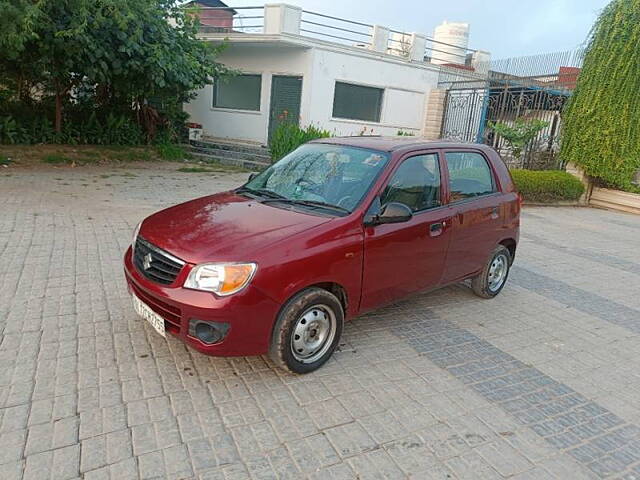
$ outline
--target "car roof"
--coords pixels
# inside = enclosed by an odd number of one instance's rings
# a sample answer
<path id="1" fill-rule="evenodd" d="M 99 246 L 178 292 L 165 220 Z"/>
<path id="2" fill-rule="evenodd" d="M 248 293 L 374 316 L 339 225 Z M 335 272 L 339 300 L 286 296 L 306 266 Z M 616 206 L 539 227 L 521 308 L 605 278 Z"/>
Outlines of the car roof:
<path id="1" fill-rule="evenodd" d="M 323 138 L 314 140 L 309 143 L 317 143 L 348 146 L 364 148 L 388 152 L 392 152 L 400 150 L 406 150 L 452 148 L 467 148 L 471 147 L 475 149 L 488 150 L 491 148 L 481 144 L 460 142 L 443 140 L 430 140 L 421 137 L 407 136 L 350 136 L 348 137 L 337 137 Z"/>

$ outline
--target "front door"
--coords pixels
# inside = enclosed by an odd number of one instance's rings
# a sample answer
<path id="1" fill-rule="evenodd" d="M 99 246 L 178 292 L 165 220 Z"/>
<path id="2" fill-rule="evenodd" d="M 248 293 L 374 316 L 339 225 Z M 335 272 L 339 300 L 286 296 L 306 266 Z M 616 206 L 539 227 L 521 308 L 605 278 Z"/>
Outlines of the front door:
<path id="1" fill-rule="evenodd" d="M 270 141 L 275 131 L 280 124 L 284 122 L 299 123 L 302 87 L 302 77 L 294 76 L 273 76 L 272 81 L 269 124 L 268 137 Z"/>
<path id="2" fill-rule="evenodd" d="M 442 205 L 441 168 L 438 154 L 430 152 L 407 157 L 398 165 L 387 184 L 381 192 L 380 201 L 383 208 L 386 203 L 395 202 L 403 203 L 412 209 L 413 217 L 410 221 L 404 223 L 380 225 L 365 228 L 363 282 L 361 310 L 365 311 L 399 299 L 413 292 L 436 286 L 440 283 L 444 268 L 449 239 L 450 208 Z"/>
<path id="3" fill-rule="evenodd" d="M 503 222 L 502 195 L 497 191 L 494 173 L 487 160 L 480 152 L 458 151 L 445 152 L 445 157 L 449 175 L 450 205 L 453 211 L 451 238 L 449 250 L 449 258 L 444 276 L 444 283 L 455 282 L 481 270 L 485 264 L 491 251 L 496 247 L 496 239 Z"/>

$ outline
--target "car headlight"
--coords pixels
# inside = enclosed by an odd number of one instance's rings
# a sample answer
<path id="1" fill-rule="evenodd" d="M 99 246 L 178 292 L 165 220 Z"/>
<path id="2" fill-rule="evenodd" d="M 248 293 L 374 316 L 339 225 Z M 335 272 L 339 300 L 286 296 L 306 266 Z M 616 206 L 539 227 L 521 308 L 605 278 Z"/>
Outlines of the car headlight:
<path id="1" fill-rule="evenodd" d="M 142 223 L 141 221 L 136 227 L 134 230 L 132 241 L 132 247 L 135 248 L 135 246 L 139 233 Z"/>
<path id="2" fill-rule="evenodd" d="M 226 296 L 234 294 L 238 292 L 247 286 L 253 277 L 257 268 L 256 263 L 238 263 L 236 264 L 204 264 L 198 265 L 193 268 L 184 284 L 185 288 L 212 292 L 221 296 Z"/>

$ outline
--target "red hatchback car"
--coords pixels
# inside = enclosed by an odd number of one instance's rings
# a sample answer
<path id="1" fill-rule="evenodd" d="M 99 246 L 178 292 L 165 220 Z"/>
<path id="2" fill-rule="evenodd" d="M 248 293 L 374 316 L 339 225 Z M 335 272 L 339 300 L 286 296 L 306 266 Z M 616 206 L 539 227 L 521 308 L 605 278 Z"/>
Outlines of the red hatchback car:
<path id="1" fill-rule="evenodd" d="M 519 238 L 520 199 L 506 166 L 495 151 L 483 145 L 423 141 L 415 138 L 353 137 L 316 140 L 304 145 L 235 190 L 204 197 L 163 210 L 145 219 L 136 229 L 133 241 L 124 258 L 126 277 L 137 313 L 150 322 L 163 337 L 168 332 L 203 353 L 219 356 L 269 355 L 278 366 L 297 373 L 312 372 L 328 360 L 338 343 L 345 320 L 412 294 L 470 279 L 473 291 L 483 298 L 494 298 L 505 285 Z"/>

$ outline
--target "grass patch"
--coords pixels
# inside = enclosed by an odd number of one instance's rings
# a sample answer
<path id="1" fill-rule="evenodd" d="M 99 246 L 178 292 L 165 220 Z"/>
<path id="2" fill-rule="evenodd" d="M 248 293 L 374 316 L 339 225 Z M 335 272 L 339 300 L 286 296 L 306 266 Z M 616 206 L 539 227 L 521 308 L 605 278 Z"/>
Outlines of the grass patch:
<path id="1" fill-rule="evenodd" d="M 171 161 L 180 161 L 190 156 L 186 152 L 182 147 L 178 145 L 168 144 L 161 144 L 156 146 L 156 150 L 159 156 L 162 160 Z"/>
<path id="2" fill-rule="evenodd" d="M 218 172 L 218 171 L 202 167 L 182 167 L 177 170 L 178 172 L 187 173 L 214 173 Z"/>
<path id="3" fill-rule="evenodd" d="M 128 149 L 124 150 L 120 149 L 119 151 L 114 151 L 107 156 L 115 160 L 126 162 L 142 162 L 149 161 L 153 160 L 152 154 L 149 150 L 141 149 Z"/>
<path id="4" fill-rule="evenodd" d="M 11 159 L 11 164 L 17 163 L 26 165 L 36 163 L 43 163 L 54 165 L 102 166 L 111 164 L 149 162 L 184 160 L 191 157 L 180 146 L 170 145 L 158 147 L 150 146 L 139 146 L 135 147 L 127 146 L 79 145 L 78 146 L 66 145 L 0 145 L 0 165 L 5 163 L 4 159 Z"/>
<path id="5" fill-rule="evenodd" d="M 232 165 L 214 164 L 212 165 L 202 166 L 182 167 L 177 170 L 178 172 L 189 173 L 245 173 L 251 171 L 244 168 Z"/>
<path id="6" fill-rule="evenodd" d="M 96 157 L 85 157 L 83 158 L 78 158 L 76 161 L 77 164 L 82 165 L 95 165 L 99 163 L 100 159 Z"/>
<path id="7" fill-rule="evenodd" d="M 52 165 L 57 165 L 70 164 L 74 161 L 70 158 L 60 154 L 49 154 L 42 157 L 42 162 Z"/>
<path id="8" fill-rule="evenodd" d="M 10 165 L 11 164 L 11 160 L 7 157 L 0 155 L 0 165 L 2 166 L 6 165 Z"/>

